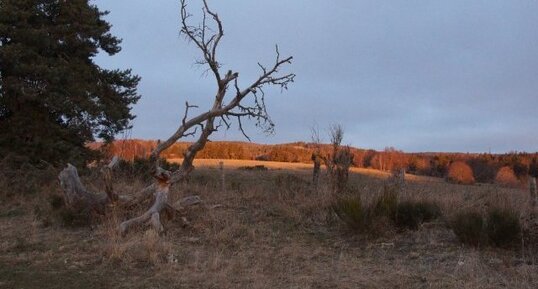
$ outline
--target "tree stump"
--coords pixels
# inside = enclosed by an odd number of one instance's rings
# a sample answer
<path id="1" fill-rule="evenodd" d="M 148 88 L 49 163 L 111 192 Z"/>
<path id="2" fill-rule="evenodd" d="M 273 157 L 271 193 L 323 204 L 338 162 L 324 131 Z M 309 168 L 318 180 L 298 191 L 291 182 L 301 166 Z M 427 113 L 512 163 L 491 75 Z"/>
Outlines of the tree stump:
<path id="1" fill-rule="evenodd" d="M 59 173 L 59 181 L 64 193 L 64 200 L 68 208 L 83 213 L 96 212 L 100 214 L 104 213 L 105 206 L 109 201 L 107 194 L 96 194 L 88 191 L 81 182 L 76 167 L 70 164 L 68 164 L 66 168 Z"/>

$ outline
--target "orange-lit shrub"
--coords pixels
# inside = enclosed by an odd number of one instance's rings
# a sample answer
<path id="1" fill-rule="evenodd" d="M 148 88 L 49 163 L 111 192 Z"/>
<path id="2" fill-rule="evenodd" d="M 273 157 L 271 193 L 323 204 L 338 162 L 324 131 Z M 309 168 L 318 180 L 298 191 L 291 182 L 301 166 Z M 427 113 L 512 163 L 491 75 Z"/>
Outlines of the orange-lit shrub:
<path id="1" fill-rule="evenodd" d="M 475 181 L 473 173 L 471 167 L 464 162 L 460 161 L 455 161 L 457 162 L 454 162 L 449 166 L 447 178 L 450 182 L 461 184 L 474 184 Z"/>
<path id="2" fill-rule="evenodd" d="M 504 166 L 498 171 L 496 175 L 495 182 L 501 185 L 508 186 L 517 186 L 519 182 L 513 170 L 508 166 Z"/>

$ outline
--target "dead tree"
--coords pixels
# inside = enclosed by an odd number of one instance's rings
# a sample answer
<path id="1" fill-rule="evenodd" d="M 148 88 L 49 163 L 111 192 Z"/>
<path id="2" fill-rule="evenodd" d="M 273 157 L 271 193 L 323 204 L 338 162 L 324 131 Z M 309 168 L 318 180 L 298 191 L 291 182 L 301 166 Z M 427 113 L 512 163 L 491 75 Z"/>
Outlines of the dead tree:
<path id="1" fill-rule="evenodd" d="M 292 57 L 282 57 L 276 45 L 276 55 L 274 63 L 268 66 L 257 63 L 262 73 L 246 87 L 240 88 L 238 81 L 240 73 L 229 70 L 223 74 L 217 55 L 219 45 L 224 35 L 223 25 L 218 15 L 209 8 L 207 0 L 203 0 L 202 17 L 201 23 L 197 25 L 190 25 L 191 14 L 187 10 L 186 0 L 181 0 L 180 14 L 181 18 L 181 33 L 186 39 L 197 47 L 202 56 L 196 63 L 206 66 L 209 72 L 215 79 L 216 91 L 212 105 L 206 110 L 194 116 L 190 116 L 192 110 L 199 107 L 186 101 L 184 115 L 176 132 L 166 140 L 162 142 L 151 152 L 150 159 L 156 162 L 155 170 L 159 180 L 156 184 L 152 184 L 139 192 L 132 202 L 137 203 L 154 195 L 154 202 L 150 209 L 141 216 L 124 222 L 120 226 L 120 231 L 125 234 L 131 225 L 151 220 L 152 224 L 160 231 L 162 227 L 158 217 L 163 208 L 169 206 L 167 197 L 169 186 L 182 180 L 194 169 L 193 162 L 198 152 L 203 149 L 212 133 L 222 128 L 227 129 L 231 128 L 231 123 L 235 120 L 239 129 L 246 138 L 250 140 L 243 128 L 243 120 L 248 119 L 255 119 L 256 125 L 268 132 L 273 132 L 274 125 L 266 109 L 264 89 L 269 86 L 276 86 L 285 91 L 296 76 L 292 73 L 280 73 L 280 69 L 287 64 L 291 64 Z M 185 151 L 183 160 L 179 169 L 165 176 L 160 175 L 162 171 L 157 162 L 161 153 L 180 139 L 187 136 L 197 136 L 196 140 Z"/>
<path id="2" fill-rule="evenodd" d="M 354 157 L 349 146 L 342 146 L 344 131 L 342 125 L 332 125 L 329 130 L 329 134 L 331 139 L 332 151 L 329 155 L 322 157 L 326 166 L 332 190 L 335 193 L 341 193 L 346 190 L 349 177 L 349 170 L 353 162 Z"/>
<path id="3" fill-rule="evenodd" d="M 140 203 L 152 196 L 154 200 L 150 208 L 140 216 L 126 221 L 120 224 L 120 231 L 123 235 L 134 225 L 149 222 L 159 232 L 164 231 L 160 216 L 163 211 L 178 211 L 177 207 L 168 203 L 168 197 L 170 186 L 186 178 L 194 168 L 193 163 L 197 153 L 204 148 L 211 134 L 221 129 L 230 129 L 234 120 L 245 137 L 250 140 L 243 128 L 243 120 L 248 119 L 254 119 L 257 126 L 262 128 L 267 132 L 272 132 L 274 127 L 265 105 L 265 89 L 269 86 L 276 86 L 285 91 L 295 78 L 295 73 L 281 73 L 280 69 L 284 66 L 291 63 L 292 57 L 282 57 L 276 45 L 276 55 L 274 63 L 268 66 L 258 63 L 261 73 L 248 86 L 241 88 L 238 83 L 239 73 L 231 70 L 223 73 L 217 57 L 218 48 L 224 34 L 223 26 L 218 14 L 212 11 L 209 7 L 206 0 L 202 0 L 202 22 L 194 26 L 189 23 L 191 16 L 187 11 L 187 5 L 186 0 L 181 0 L 181 34 L 198 48 L 203 58 L 196 63 L 206 66 L 215 79 L 216 91 L 212 105 L 202 112 L 194 116 L 190 115 L 193 110 L 200 107 L 186 102 L 184 115 L 175 133 L 166 140 L 158 144 L 151 152 L 150 158 L 155 164 L 152 174 L 157 181 L 137 193 L 128 199 L 113 193 L 112 178 L 108 169 L 103 169 L 106 185 L 106 194 L 95 194 L 87 191 L 80 181 L 76 168 L 70 165 L 59 174 L 60 181 L 65 194 L 66 202 L 74 209 L 82 211 L 94 211 L 102 214 L 108 203 L 120 200 L 122 206 L 127 207 Z M 198 138 L 185 151 L 181 165 L 177 171 L 171 172 L 166 171 L 161 168 L 158 161 L 161 153 L 180 139 L 187 136 L 194 136 Z M 192 204 L 191 200 L 187 200 L 186 205 Z"/>

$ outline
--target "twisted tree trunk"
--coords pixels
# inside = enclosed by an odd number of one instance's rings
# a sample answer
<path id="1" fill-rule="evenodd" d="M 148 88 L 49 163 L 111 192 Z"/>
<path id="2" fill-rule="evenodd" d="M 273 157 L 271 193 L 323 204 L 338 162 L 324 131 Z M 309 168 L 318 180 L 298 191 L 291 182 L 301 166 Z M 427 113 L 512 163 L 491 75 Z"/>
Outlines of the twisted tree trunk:
<path id="1" fill-rule="evenodd" d="M 268 86 L 278 86 L 282 90 L 287 89 L 288 85 L 294 81 L 295 73 L 280 74 L 279 70 L 285 65 L 291 63 L 293 57 L 281 58 L 277 45 L 275 63 L 267 67 L 258 63 L 262 73 L 244 89 L 239 88 L 239 73 L 230 70 L 225 73 L 220 72 L 221 63 L 217 60 L 217 49 L 224 34 L 222 23 L 218 15 L 210 10 L 206 0 L 203 0 L 203 22 L 198 25 L 192 25 L 188 23 L 191 16 L 187 11 L 186 0 L 180 0 L 181 33 L 199 49 L 202 54 L 202 59 L 197 63 L 208 66 L 208 70 L 215 78 L 217 88 L 212 107 L 193 117 L 189 116 L 190 109 L 199 107 L 186 102 L 184 117 L 175 133 L 159 145 L 151 152 L 150 159 L 156 163 L 154 175 L 158 182 L 152 184 L 141 190 L 130 200 L 118 200 L 127 206 L 137 204 L 153 196 L 154 200 L 153 205 L 142 215 L 124 222 L 118 228 L 123 235 L 134 225 L 150 221 L 154 228 L 160 232 L 164 230 L 159 216 L 163 210 L 178 211 L 168 203 L 168 195 L 170 186 L 186 178 L 194 168 L 193 161 L 199 151 L 203 149 L 208 141 L 211 134 L 223 126 L 228 130 L 232 119 L 237 119 L 238 126 L 243 135 L 248 138 L 243 129 L 242 120 L 246 118 L 256 120 L 259 127 L 271 132 L 274 126 L 266 110 L 264 89 Z M 106 194 L 102 196 L 96 196 L 87 192 L 80 182 L 75 167 L 68 166 L 63 177 L 64 189 L 67 198 L 74 205 L 87 209 L 104 210 L 106 203 L 119 199 L 113 192 L 113 187 L 111 183 L 106 186 Z M 187 136 L 198 136 L 197 140 L 185 150 L 183 162 L 178 170 L 171 173 L 160 168 L 158 161 L 160 154 L 179 140 Z M 105 169 L 105 180 L 111 181 L 111 177 Z M 231 86 L 233 92 L 231 96 L 226 97 Z M 208 23 L 211 19 L 214 24 L 212 28 Z"/>
<path id="2" fill-rule="evenodd" d="M 148 221 L 149 220 L 154 229 L 159 233 L 163 233 L 164 228 L 161 222 L 160 217 L 161 211 L 169 206 L 168 204 L 168 200 L 170 184 L 170 172 L 159 168 L 155 176 L 158 181 L 157 184 L 157 188 L 155 194 L 155 200 L 153 204 L 145 213 L 140 216 L 126 221 L 120 224 L 120 233 L 123 235 L 127 233 L 128 229 L 134 225 L 140 224 Z"/>

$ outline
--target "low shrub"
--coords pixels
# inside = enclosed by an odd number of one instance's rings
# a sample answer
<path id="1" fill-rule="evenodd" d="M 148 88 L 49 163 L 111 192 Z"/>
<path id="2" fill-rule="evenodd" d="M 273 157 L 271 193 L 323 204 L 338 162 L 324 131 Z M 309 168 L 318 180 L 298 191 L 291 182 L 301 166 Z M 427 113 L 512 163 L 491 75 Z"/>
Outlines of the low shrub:
<path id="1" fill-rule="evenodd" d="M 410 201 L 406 201 L 398 204 L 397 209 L 394 220 L 395 225 L 399 228 L 403 229 L 404 228 L 406 229 L 417 230 L 422 223 L 430 221 L 435 219 L 441 216 L 441 209 L 437 204 L 429 202 L 422 201 L 414 202 Z"/>
<path id="2" fill-rule="evenodd" d="M 155 169 L 155 163 L 149 159 L 141 158 L 136 158 L 132 161 L 122 160 L 121 159 L 118 165 L 118 173 L 121 175 L 128 175 L 126 176 L 141 178 L 145 180 L 149 180 L 153 177 L 149 174 Z M 160 165 L 163 169 L 171 171 L 175 171 L 179 169 L 180 165 L 176 163 L 172 163 L 161 157 Z"/>
<path id="3" fill-rule="evenodd" d="M 87 213 L 76 212 L 66 207 L 62 207 L 54 211 L 54 214 L 56 214 L 57 218 L 62 226 L 69 227 L 83 227 L 87 226 L 91 224 L 91 215 Z"/>
<path id="4" fill-rule="evenodd" d="M 511 210 L 505 209 L 494 208 L 488 212 L 487 221 L 485 228 L 486 233 L 490 242 L 497 246 L 502 247 L 508 246 L 518 240 L 521 232 L 521 227 L 518 214 Z"/>
<path id="5" fill-rule="evenodd" d="M 476 246 L 483 245 L 491 245 L 499 247 L 506 247 L 514 243 L 519 239 L 521 232 L 521 226 L 517 212 L 506 209 L 494 208 L 490 208 L 485 216 L 475 211 L 470 211 L 457 213 L 452 222 L 451 226 L 454 232 L 462 242 Z"/>
<path id="6" fill-rule="evenodd" d="M 49 202 L 52 209 L 52 210 L 56 210 L 61 209 L 64 205 L 64 200 L 62 196 L 55 194 L 49 196 Z"/>
<path id="7" fill-rule="evenodd" d="M 400 187 L 389 184 L 385 185 L 382 194 L 369 204 L 364 204 L 361 199 L 359 194 L 345 194 L 339 197 L 333 206 L 333 209 L 337 216 L 349 227 L 354 230 L 375 235 L 391 229 L 392 227 L 396 227 L 400 229 L 406 229 L 417 230 L 422 223 L 436 219 L 442 215 L 441 209 L 436 203 L 422 200 L 399 202 L 399 195 Z"/>
<path id="8" fill-rule="evenodd" d="M 57 170 L 48 163 L 34 160 L 27 157 L 11 154 L 0 160 L 0 175 L 3 175 L 0 179 L 0 197 L 11 197 L 21 195 L 34 195 L 40 192 L 43 188 L 54 184 L 57 179 Z"/>
<path id="9" fill-rule="evenodd" d="M 266 166 L 262 165 L 255 165 L 253 166 L 242 166 L 237 168 L 238 170 L 255 171 L 268 171 L 268 168 Z"/>
<path id="10" fill-rule="evenodd" d="M 371 222 L 371 217 L 369 213 L 367 208 L 363 206 L 360 196 L 346 196 L 344 197 L 339 197 L 337 201 L 333 204 L 332 208 L 340 220 L 342 220 L 350 229 L 361 232 L 366 232 L 370 228 Z"/>
<path id="11" fill-rule="evenodd" d="M 89 212 L 74 211 L 66 205 L 63 196 L 56 194 L 52 194 L 48 196 L 48 203 L 49 207 L 36 205 L 33 211 L 35 218 L 45 224 L 55 223 L 65 227 L 82 227 L 90 225 L 92 220 L 92 214 Z"/>
<path id="12" fill-rule="evenodd" d="M 416 203 L 417 209 L 420 213 L 422 217 L 422 221 L 424 222 L 428 222 L 436 219 L 442 216 L 442 212 L 441 208 L 438 204 L 433 202 L 421 201 L 421 202 Z"/>
<path id="13" fill-rule="evenodd" d="M 394 219 L 396 215 L 397 211 L 398 203 L 398 190 L 392 186 L 385 185 L 383 193 L 374 204 L 373 211 L 376 216 L 384 216 L 390 219 Z"/>
<path id="14" fill-rule="evenodd" d="M 275 176 L 273 180 L 275 185 L 279 190 L 288 192 L 289 193 L 294 193 L 307 190 L 310 188 L 309 182 L 293 174 L 287 173 L 283 173 Z"/>
<path id="15" fill-rule="evenodd" d="M 484 220 L 482 216 L 479 212 L 471 211 L 464 211 L 456 214 L 450 224 L 452 229 L 460 241 L 464 243 L 469 244 L 476 246 L 483 245 L 487 240 L 487 239 L 484 233 Z"/>

